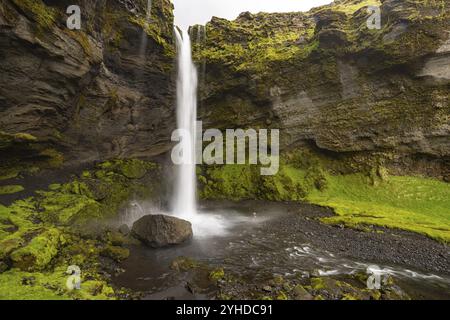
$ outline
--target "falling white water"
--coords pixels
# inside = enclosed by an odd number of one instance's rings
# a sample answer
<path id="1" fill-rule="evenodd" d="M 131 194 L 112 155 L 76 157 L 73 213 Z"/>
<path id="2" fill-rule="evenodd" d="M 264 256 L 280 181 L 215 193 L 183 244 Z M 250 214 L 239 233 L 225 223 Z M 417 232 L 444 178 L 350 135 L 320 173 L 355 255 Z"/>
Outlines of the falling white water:
<path id="1" fill-rule="evenodd" d="M 148 37 L 147 33 L 146 32 L 144 27 L 142 30 L 140 47 L 139 51 L 139 55 L 145 62 L 145 52 L 147 47 Z M 151 23 L 151 16 L 152 4 L 152 0 L 147 0 L 146 16 L 145 21 L 147 24 Z"/>
<path id="2" fill-rule="evenodd" d="M 178 128 L 189 134 L 189 139 L 182 139 L 181 144 L 182 156 L 185 164 L 177 165 L 174 200 L 173 207 L 173 213 L 177 216 L 187 220 L 196 220 L 196 177 L 195 154 L 196 128 L 197 106 L 197 70 L 192 60 L 191 43 L 189 34 L 186 30 L 180 31 L 175 27 L 176 39 L 177 37 L 178 61 L 177 100 L 177 122 Z"/>

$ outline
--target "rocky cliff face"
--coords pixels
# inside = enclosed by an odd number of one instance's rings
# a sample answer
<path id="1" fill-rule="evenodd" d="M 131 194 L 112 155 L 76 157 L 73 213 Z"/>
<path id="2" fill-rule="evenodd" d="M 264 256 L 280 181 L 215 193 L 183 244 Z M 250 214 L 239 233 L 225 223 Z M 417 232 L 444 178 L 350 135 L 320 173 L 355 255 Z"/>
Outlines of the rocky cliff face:
<path id="1" fill-rule="evenodd" d="M 167 141 L 175 124 L 173 111 L 174 101 L 173 71 L 175 51 L 173 37 L 173 6 L 169 0 L 153 0 L 151 10 L 147 12 L 147 0 L 113 0 L 78 1 L 82 14 L 81 30 L 69 30 L 66 26 L 66 8 L 74 2 L 69 1 L 31 0 L 4 0 L 0 5 L 0 132 L 0 154 L 3 166 L 11 167 L 20 162 L 23 169 L 29 161 L 31 166 L 71 164 L 117 157 L 148 157 L 165 151 L 168 147 Z"/>
<path id="2" fill-rule="evenodd" d="M 446 1 L 417 1 L 407 0 L 359 1 L 349 0 L 314 9 L 308 13 L 264 14 L 243 13 L 234 22 L 215 18 L 204 28 L 197 26 L 191 29 L 197 40 L 196 57 L 202 70 L 200 113 L 207 126 L 223 128 L 269 127 L 281 129 L 283 152 L 296 148 L 306 149 L 339 161 L 338 171 L 349 171 L 382 163 L 395 173 L 419 173 L 449 179 L 450 135 L 449 117 L 450 111 L 450 37 L 450 3 Z M 381 29 L 369 29 L 366 24 L 370 15 L 367 11 L 367 5 L 381 5 Z"/>

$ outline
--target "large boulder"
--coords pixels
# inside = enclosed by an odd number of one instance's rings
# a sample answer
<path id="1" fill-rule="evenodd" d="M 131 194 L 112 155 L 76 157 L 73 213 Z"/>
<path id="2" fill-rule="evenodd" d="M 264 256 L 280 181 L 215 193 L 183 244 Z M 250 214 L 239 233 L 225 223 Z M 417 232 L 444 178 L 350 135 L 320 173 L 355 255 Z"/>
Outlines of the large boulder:
<path id="1" fill-rule="evenodd" d="M 158 248 L 173 245 L 180 244 L 192 238 L 193 233 L 191 223 L 187 221 L 170 216 L 162 215 L 147 215 L 135 222 L 132 228 L 132 235 L 147 245 L 153 248 Z"/>

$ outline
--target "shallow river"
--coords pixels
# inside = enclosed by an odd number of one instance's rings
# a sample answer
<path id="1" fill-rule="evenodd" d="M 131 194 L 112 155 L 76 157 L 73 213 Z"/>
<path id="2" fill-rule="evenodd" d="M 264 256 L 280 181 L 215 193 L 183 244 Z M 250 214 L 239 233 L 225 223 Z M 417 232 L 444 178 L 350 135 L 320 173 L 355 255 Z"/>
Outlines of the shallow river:
<path id="1" fill-rule="evenodd" d="M 450 276 L 417 271 L 405 266 L 379 264 L 375 261 L 359 261 L 339 256 L 339 253 L 329 252 L 323 248 L 316 248 L 304 236 L 297 232 L 292 222 L 296 219 L 297 213 L 287 210 L 285 205 L 269 203 L 259 207 L 229 205 L 228 207 L 210 205 L 201 209 L 201 213 L 193 219 L 194 239 L 185 245 L 163 249 L 149 249 L 142 246 L 131 246 L 131 256 L 120 266 L 126 271 L 114 279 L 115 284 L 134 290 L 145 292 L 148 299 L 163 299 L 169 297 L 180 299 L 193 299 L 212 298 L 214 294 L 213 290 L 208 294 L 192 296 L 185 288 L 185 284 L 178 274 L 169 268 L 175 258 L 182 256 L 193 258 L 238 274 L 254 283 L 273 278 L 274 274 L 289 277 L 307 276 L 311 272 L 325 276 L 339 276 L 366 271 L 369 266 L 377 265 L 385 274 L 390 274 L 403 289 L 414 298 L 450 299 Z"/>

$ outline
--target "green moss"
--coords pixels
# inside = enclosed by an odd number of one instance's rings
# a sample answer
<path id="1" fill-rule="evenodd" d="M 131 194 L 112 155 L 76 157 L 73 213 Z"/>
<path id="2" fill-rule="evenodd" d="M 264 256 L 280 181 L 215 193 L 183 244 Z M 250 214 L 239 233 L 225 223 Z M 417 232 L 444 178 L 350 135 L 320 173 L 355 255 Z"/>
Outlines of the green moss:
<path id="1" fill-rule="evenodd" d="M 114 298 L 114 290 L 102 280 L 85 280 L 82 273 L 82 280 L 80 290 L 69 291 L 66 286 L 68 276 L 66 272 L 67 267 L 58 267 L 53 272 L 43 273 L 36 273 L 24 272 L 17 269 L 13 269 L 1 274 L 0 279 L 0 300 L 67 300 L 71 299 L 96 300 L 106 300 Z"/>
<path id="2" fill-rule="evenodd" d="M 103 281 L 94 280 L 90 280 L 81 283 L 81 290 L 74 290 L 72 293 L 73 297 L 77 299 L 88 300 L 107 300 L 114 299 L 114 289 Z"/>
<path id="3" fill-rule="evenodd" d="M 336 216 L 322 219 L 323 223 L 340 224 L 362 230 L 372 230 L 366 225 L 374 225 L 411 231 L 426 235 L 436 240 L 447 243 L 450 239 L 450 184 L 433 179 L 408 176 L 390 176 L 385 167 L 377 165 L 366 174 L 331 174 L 330 169 L 337 168 L 338 164 L 307 153 L 302 155 L 294 153 L 282 157 L 280 170 L 276 176 L 260 177 L 258 168 L 254 166 L 236 165 L 207 167 L 199 173 L 199 194 L 204 199 L 228 199 L 237 201 L 245 199 L 259 199 L 275 201 L 295 201 L 304 200 L 335 209 Z M 365 167 L 357 165 L 356 169 L 360 170 Z M 366 159 L 366 166 L 372 163 Z"/>
<path id="4" fill-rule="evenodd" d="M 65 292 L 65 282 L 67 277 L 68 276 L 61 272 L 50 273 L 46 274 L 42 273 L 34 273 L 24 272 L 16 269 L 12 269 L 0 275 L 0 300 L 66 300 L 70 299 L 69 295 Z M 53 288 L 59 288 L 56 290 Z"/>
<path id="5" fill-rule="evenodd" d="M 24 190 L 25 190 L 23 186 L 19 185 L 7 185 L 5 186 L 0 186 L 0 195 L 5 195 L 18 193 Z"/>
<path id="6" fill-rule="evenodd" d="M 184 272 L 198 267 L 201 266 L 199 262 L 191 258 L 185 257 L 177 257 L 171 264 L 171 269 L 178 271 Z"/>
<path id="7" fill-rule="evenodd" d="M 108 245 L 101 251 L 101 255 L 108 257 L 118 262 L 125 260 L 128 258 L 130 253 L 128 249 L 117 246 Z"/>
<path id="8" fill-rule="evenodd" d="M 14 144 L 27 143 L 37 142 L 37 138 L 30 134 L 26 133 L 20 133 L 12 134 L 1 131 L 0 132 L 0 149 L 6 148 L 9 147 Z"/>
<path id="9" fill-rule="evenodd" d="M 381 1 L 377 0 L 355 0 L 351 1 L 347 1 L 335 2 L 335 5 L 333 6 L 333 10 L 343 12 L 349 15 L 353 14 L 357 11 L 363 8 L 365 8 L 369 6 L 381 6 Z"/>
<path id="10" fill-rule="evenodd" d="M 17 168 L 0 168 L 0 181 L 5 180 L 13 179 L 18 177 L 20 172 L 19 171 Z"/>
<path id="11" fill-rule="evenodd" d="M 308 197 L 309 201 L 334 208 L 338 216 L 322 219 L 325 223 L 344 224 L 351 227 L 355 227 L 362 224 L 367 224 L 400 229 L 421 233 L 437 240 L 448 243 L 450 239 L 450 184 L 431 179 L 415 177 L 401 177 L 391 176 L 388 181 L 382 181 L 374 185 L 368 177 L 360 174 L 341 176 L 328 176 L 329 186 L 325 192 L 314 191 Z"/>
<path id="12" fill-rule="evenodd" d="M 19 248 L 24 244 L 24 240 L 22 238 L 18 237 L 8 237 L 8 233 L 6 233 L 2 236 L 6 239 L 3 239 L 0 243 L 0 259 L 4 259 L 8 257 L 11 252 Z"/>
<path id="13" fill-rule="evenodd" d="M 205 173 L 208 178 L 208 182 L 202 186 L 200 194 L 201 197 L 207 199 L 226 199 L 238 201 L 238 200 L 254 198 L 257 194 L 257 186 L 254 182 L 258 177 L 258 172 L 252 167 L 244 165 L 227 165 L 225 166 L 220 166 L 207 168 Z"/>
<path id="14" fill-rule="evenodd" d="M 57 190 L 61 189 L 61 184 L 52 184 L 48 186 L 49 190 L 53 191 L 57 191 Z"/>
<path id="15" fill-rule="evenodd" d="M 40 152 L 40 155 L 48 159 L 47 161 L 46 161 L 48 165 L 53 168 L 57 168 L 61 166 L 64 162 L 64 157 L 62 153 L 54 149 L 48 149 L 44 150 Z"/>
<path id="16" fill-rule="evenodd" d="M 280 291 L 277 296 L 276 299 L 277 300 L 287 300 L 289 299 L 285 292 L 281 291 Z"/>
<path id="17" fill-rule="evenodd" d="M 131 179 L 139 179 L 145 176 L 145 175 L 147 171 L 147 166 L 145 162 L 135 159 L 124 162 L 121 167 L 121 171 L 124 176 Z"/>
<path id="18" fill-rule="evenodd" d="M 77 223 L 81 223 L 92 219 L 101 217 L 100 204 L 94 200 L 84 195 L 71 194 L 58 192 L 46 192 L 42 194 L 43 198 L 39 202 L 39 206 L 40 210 L 39 217 L 43 220 L 51 223 L 55 223 L 65 225 L 69 225 Z"/>
<path id="19" fill-rule="evenodd" d="M 120 247 L 125 241 L 110 233 L 106 233 L 102 228 L 107 219 L 117 214 L 119 208 L 133 197 L 139 198 L 152 192 L 151 186 L 147 186 L 143 175 L 159 168 L 155 164 L 141 161 L 129 160 L 118 160 L 98 165 L 93 170 L 85 171 L 71 182 L 52 186 L 49 191 L 37 191 L 34 197 L 17 201 L 8 207 L 0 206 L 0 262 L 2 269 L 6 267 L 6 271 L 0 275 L 0 298 L 11 299 L 21 296 L 25 299 L 113 299 L 116 293 L 105 281 L 99 261 L 100 254 L 120 262 L 129 256 L 128 249 Z M 68 266 L 74 264 L 79 265 L 82 270 L 82 279 L 81 290 L 67 291 L 65 284 L 68 275 L 64 273 Z M 2 262 L 11 261 L 11 266 Z M 7 271 L 12 265 L 13 269 Z"/>
<path id="20" fill-rule="evenodd" d="M 217 282 L 225 277 L 225 273 L 223 268 L 219 268 L 210 272 L 209 277 L 212 280 Z"/>
<path id="21" fill-rule="evenodd" d="M 165 39 L 161 29 L 158 24 L 153 23 L 143 16 L 135 17 L 137 16 L 129 16 L 129 21 L 134 24 L 142 28 L 147 35 L 151 37 L 154 41 L 162 47 L 166 55 L 172 57 L 176 54 L 173 46 Z"/>
<path id="22" fill-rule="evenodd" d="M 325 282 L 323 278 L 312 278 L 311 281 L 311 285 L 314 290 L 321 290 L 326 288 L 326 286 Z"/>
<path id="23" fill-rule="evenodd" d="M 153 170 L 159 167 L 156 164 L 136 159 L 130 159 L 126 160 L 115 160 L 102 163 L 99 168 L 121 174 L 128 178 L 133 179 L 140 179 L 145 175 L 148 170 Z"/>
<path id="24" fill-rule="evenodd" d="M 205 60 L 209 63 L 218 63 L 232 67 L 235 72 L 244 71 L 261 72 L 270 70 L 273 63 L 285 62 L 299 58 L 303 59 L 309 56 L 317 47 L 318 43 L 313 40 L 314 30 L 314 20 L 305 19 L 305 25 L 301 28 L 286 26 L 275 28 L 269 31 L 266 25 L 259 25 L 258 18 L 266 14 L 253 15 L 256 19 L 249 23 L 241 21 L 229 21 L 222 19 L 215 19 L 213 23 L 209 23 L 206 27 L 207 38 L 205 43 L 194 43 L 194 55 L 196 60 L 201 61 Z M 274 24 L 278 23 L 282 20 L 277 20 Z M 270 19 L 270 16 L 265 17 Z"/>
<path id="25" fill-rule="evenodd" d="M 314 188 L 325 189 L 327 183 L 325 175 L 321 169 L 310 166 L 303 168 L 297 168 L 294 163 L 287 163 L 285 159 L 281 159 L 282 164 L 278 173 L 273 176 L 260 176 L 260 167 L 248 165 L 231 165 L 207 167 L 199 174 L 199 178 L 200 196 L 205 199 L 226 199 L 236 201 L 247 199 L 257 199 L 275 201 L 297 201 L 305 199 L 309 191 Z"/>
<path id="26" fill-rule="evenodd" d="M 78 31 L 64 29 L 64 33 L 65 32 L 71 37 L 75 39 L 79 44 L 87 56 L 91 56 L 92 54 L 92 49 L 91 44 L 89 40 L 89 36 L 84 32 L 80 30 L 76 30 Z"/>
<path id="27" fill-rule="evenodd" d="M 13 0 L 14 3 L 24 11 L 31 13 L 33 18 L 38 24 L 42 28 L 51 28 L 54 24 L 56 20 L 57 15 L 56 10 L 47 6 L 40 0 Z"/>
<path id="28" fill-rule="evenodd" d="M 24 271 L 35 271 L 44 269 L 48 265 L 58 252 L 58 248 L 61 234 L 58 230 L 53 228 L 46 231 L 33 238 L 27 245 L 13 252 L 10 257 L 13 263 L 14 267 L 18 268 Z"/>

